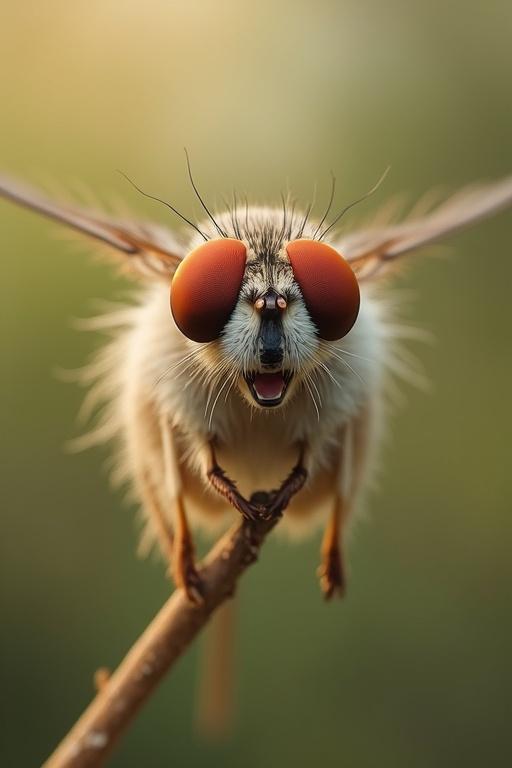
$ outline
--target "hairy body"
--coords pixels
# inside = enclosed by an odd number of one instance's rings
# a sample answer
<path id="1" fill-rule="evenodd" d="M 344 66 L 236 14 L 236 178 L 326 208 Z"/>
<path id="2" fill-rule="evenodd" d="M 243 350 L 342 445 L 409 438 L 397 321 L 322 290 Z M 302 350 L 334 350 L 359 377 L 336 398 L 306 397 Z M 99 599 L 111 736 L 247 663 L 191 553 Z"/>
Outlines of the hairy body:
<path id="1" fill-rule="evenodd" d="M 357 322 L 345 338 L 329 344 L 318 338 L 283 252 L 287 241 L 303 226 L 304 214 L 296 213 L 290 219 L 288 237 L 283 237 L 283 212 L 270 209 L 249 209 L 246 217 L 235 226 L 228 213 L 215 219 L 229 236 L 240 235 L 248 246 L 248 265 L 238 301 L 220 339 L 205 345 L 187 339 L 170 320 L 168 286 L 158 282 L 144 290 L 136 304 L 99 318 L 99 325 L 112 331 L 114 338 L 86 371 L 86 379 L 97 378 L 88 405 L 108 404 L 98 428 L 85 438 L 84 444 L 114 439 L 117 444 L 117 480 L 130 482 L 144 513 L 145 528 L 141 544 L 144 552 L 157 540 L 165 555 L 171 551 L 169 532 L 181 527 L 176 517 L 182 508 L 192 526 L 214 531 L 231 522 L 239 513 L 208 481 L 212 443 L 218 463 L 247 500 L 257 492 L 277 489 L 296 464 L 301 445 L 305 447 L 304 462 L 307 478 L 302 490 L 290 499 L 280 529 L 296 535 L 308 533 L 337 515 L 346 523 L 371 468 L 381 417 L 388 339 L 384 304 L 372 295 L 371 287 L 363 292 Z M 254 401 L 242 373 L 259 367 L 259 322 L 253 299 L 271 285 L 287 298 L 289 315 L 283 329 L 283 361 L 279 366 L 294 373 L 283 403 L 277 408 L 262 408 Z M 335 583 L 325 583 L 327 593 L 344 588 L 342 572 Z M 200 224 L 201 231 L 214 238 L 213 226 L 206 221 Z M 302 233 L 311 237 L 319 223 L 313 221 Z M 197 237 L 189 244 L 189 251 L 200 245 Z M 261 237 L 263 222 L 267 236 Z"/>
<path id="2" fill-rule="evenodd" d="M 117 479 L 134 481 L 140 501 L 144 499 L 144 482 L 141 476 L 146 475 L 167 515 L 172 516 L 173 505 L 169 503 L 179 490 L 175 475 L 166 484 L 161 424 L 164 415 L 174 432 L 184 503 L 191 520 L 210 529 L 231 520 L 237 511 L 208 484 L 206 473 L 209 457 L 208 444 L 213 435 L 216 439 L 218 461 L 248 498 L 257 490 L 276 488 L 296 461 L 298 444 L 307 443 L 310 448 L 307 462 L 308 480 L 302 492 L 292 499 L 281 527 L 309 529 L 312 522 L 324 519 L 334 501 L 340 450 L 347 437 L 347 425 L 365 424 L 365 439 L 376 430 L 376 422 L 381 410 L 386 337 L 380 305 L 369 296 L 364 296 L 358 322 L 349 336 L 335 348 L 340 357 L 329 360 L 329 375 L 324 371 L 312 392 L 305 386 L 297 386 L 283 406 L 274 412 L 255 408 L 241 393 L 236 381 L 223 387 L 225 379 L 205 387 L 203 375 L 192 376 L 189 356 L 194 346 L 169 321 L 169 297 L 166 288 L 157 284 L 141 296 L 139 305 L 102 317 L 102 324 L 114 328 L 115 340 L 102 350 L 87 372 L 87 378 L 97 375 L 98 381 L 91 394 L 100 401 L 105 395 L 110 404 L 99 428 L 83 439 L 85 443 L 115 438 L 118 442 Z M 149 538 L 157 533 L 149 514 Z"/>

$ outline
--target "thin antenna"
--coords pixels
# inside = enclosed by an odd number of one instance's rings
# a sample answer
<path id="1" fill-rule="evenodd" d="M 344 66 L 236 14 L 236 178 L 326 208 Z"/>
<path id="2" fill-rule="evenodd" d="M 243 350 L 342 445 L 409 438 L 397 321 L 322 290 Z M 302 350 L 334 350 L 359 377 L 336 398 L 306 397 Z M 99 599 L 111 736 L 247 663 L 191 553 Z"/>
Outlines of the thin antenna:
<path id="1" fill-rule="evenodd" d="M 375 185 L 367 192 L 363 196 L 346 206 L 323 232 L 319 236 L 318 240 L 322 240 L 325 236 L 343 216 L 349 210 L 356 205 L 365 200 L 377 191 L 377 190 L 383 182 L 387 175 L 391 167 L 392 166 L 388 166 Z"/>
<path id="2" fill-rule="evenodd" d="M 292 199 L 291 203 L 290 216 L 288 224 L 288 230 L 287 239 L 290 239 L 292 235 L 292 231 L 294 222 L 295 210 L 297 202 L 296 199 Z"/>
<path id="3" fill-rule="evenodd" d="M 247 238 L 247 236 L 249 229 L 249 203 L 247 193 L 244 193 L 245 209 L 245 234 Z"/>
<path id="4" fill-rule="evenodd" d="M 302 238 L 306 224 L 309 218 L 309 216 L 316 202 L 317 186 L 316 180 L 315 182 L 312 201 L 309 204 L 306 209 L 305 215 L 300 226 L 299 231 L 297 235 L 298 238 Z"/>
<path id="5" fill-rule="evenodd" d="M 287 216 L 287 209 L 286 207 L 287 203 L 284 194 L 281 189 L 280 194 L 282 205 L 283 217 L 283 221 L 281 231 L 279 236 L 279 240 L 282 241 L 286 230 Z"/>
<path id="6" fill-rule="evenodd" d="M 217 223 L 212 214 L 206 205 L 198 190 L 193 178 L 191 168 L 188 152 L 186 148 L 184 148 L 186 159 L 189 178 L 194 191 L 202 206 L 205 211 L 210 219 L 212 221 L 218 232 L 222 237 L 228 237 L 227 233 L 221 229 L 221 228 Z"/>
<path id="7" fill-rule="evenodd" d="M 299 229 L 297 235 L 298 239 L 302 238 L 306 224 L 313 206 L 313 203 L 309 203 L 306 209 L 306 212 Z"/>
<path id="8" fill-rule="evenodd" d="M 236 191 L 233 187 L 232 194 L 232 198 L 233 202 L 231 203 L 222 195 L 222 200 L 225 207 L 229 214 L 231 222 L 232 227 L 236 237 L 241 241 L 242 237 L 238 220 L 238 202 L 236 194 Z"/>
<path id="9" fill-rule="evenodd" d="M 238 239 L 242 239 L 238 217 L 238 202 L 236 190 L 234 187 L 232 194 L 233 200 L 233 207 L 234 211 L 235 231 L 237 235 Z"/>
<path id="10" fill-rule="evenodd" d="M 123 171 L 118 169 L 118 173 L 122 176 L 141 194 L 146 197 L 162 204 L 168 208 L 199 233 L 205 241 L 210 240 L 196 225 L 182 214 L 168 202 L 158 197 L 151 195 L 143 190 L 129 177 Z"/>
<path id="11" fill-rule="evenodd" d="M 331 177 L 331 191 L 329 201 L 327 207 L 323 216 L 313 234 L 313 239 L 315 239 L 319 231 L 323 225 L 330 211 L 334 199 L 336 184 L 336 179 L 331 169 L 330 173 Z"/>

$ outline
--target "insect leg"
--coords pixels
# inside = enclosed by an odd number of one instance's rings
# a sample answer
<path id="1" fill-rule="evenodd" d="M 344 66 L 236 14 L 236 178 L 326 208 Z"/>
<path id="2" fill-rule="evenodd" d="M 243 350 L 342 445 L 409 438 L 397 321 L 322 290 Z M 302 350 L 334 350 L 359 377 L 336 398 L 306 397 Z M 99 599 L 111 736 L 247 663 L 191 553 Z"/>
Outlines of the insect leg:
<path id="1" fill-rule="evenodd" d="M 173 553 L 172 568 L 173 576 L 176 586 L 184 589 L 189 599 L 193 602 L 199 604 L 203 602 L 201 581 L 195 566 L 195 549 L 193 539 L 189 528 L 181 494 L 176 498 L 176 529 Z"/>
<path id="2" fill-rule="evenodd" d="M 304 446 L 301 447 L 298 461 L 282 484 L 278 490 L 271 493 L 271 501 L 266 507 L 265 512 L 263 516 L 268 519 L 281 515 L 293 496 L 302 488 L 307 478 L 307 471 L 304 465 Z"/>
<path id="3" fill-rule="evenodd" d="M 335 505 L 328 524 L 325 530 L 321 547 L 321 564 L 318 570 L 321 588 L 325 598 L 329 600 L 336 592 L 341 598 L 345 591 L 345 572 L 341 544 L 341 527 L 343 516 L 343 500 L 341 496 L 336 496 Z"/>
<path id="4" fill-rule="evenodd" d="M 209 481 L 215 490 L 219 493 L 236 509 L 247 519 L 252 520 L 260 519 L 265 510 L 265 506 L 248 501 L 238 490 L 235 482 L 231 480 L 217 462 L 213 443 L 210 442 L 209 446 L 210 456 L 209 466 L 207 470 L 207 476 Z"/>
<path id="5" fill-rule="evenodd" d="M 370 420 L 370 408 L 367 404 L 359 415 L 343 429 L 340 439 L 340 451 L 338 463 L 337 489 L 332 513 L 323 537 L 321 549 L 321 563 L 318 573 L 320 580 L 320 585 L 326 599 L 330 599 L 336 592 L 340 597 L 344 596 L 346 585 L 346 572 L 343 553 L 343 536 L 345 525 L 353 508 L 355 499 L 361 485 L 368 456 Z"/>
<path id="6" fill-rule="evenodd" d="M 142 475 L 138 484 L 142 500 L 143 505 L 153 524 L 156 531 L 161 551 L 170 566 L 172 561 L 172 557 L 174 540 L 174 535 L 172 527 L 164 512 L 157 494 L 152 484 L 149 471 L 146 470 Z"/>
<path id="7" fill-rule="evenodd" d="M 195 547 L 185 512 L 180 472 L 176 448 L 171 426 L 167 416 L 163 415 L 161 419 L 161 425 L 165 480 L 168 499 L 173 506 L 175 525 L 174 535 L 169 542 L 169 549 L 171 553 L 171 570 L 174 581 L 177 587 L 183 588 L 190 600 L 195 603 L 202 603 L 202 584 L 195 565 Z"/>

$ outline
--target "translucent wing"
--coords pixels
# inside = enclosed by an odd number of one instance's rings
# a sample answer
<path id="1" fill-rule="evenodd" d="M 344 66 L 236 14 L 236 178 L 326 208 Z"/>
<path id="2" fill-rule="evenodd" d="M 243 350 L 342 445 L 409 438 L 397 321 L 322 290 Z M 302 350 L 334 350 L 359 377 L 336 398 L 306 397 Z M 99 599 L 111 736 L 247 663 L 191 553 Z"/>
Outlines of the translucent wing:
<path id="1" fill-rule="evenodd" d="M 407 253 L 445 238 L 451 234 L 512 205 L 512 176 L 501 181 L 489 184 L 483 184 L 464 188 L 426 214 L 418 217 L 412 216 L 400 224 L 357 231 L 342 238 L 336 243 L 336 247 L 351 264 L 360 281 L 372 279 L 386 273 L 396 259 Z"/>
<path id="2" fill-rule="evenodd" d="M 6 177 L 0 175 L 0 196 L 17 204 L 41 214 L 82 234 L 92 238 L 123 255 L 123 261 L 130 267 L 144 276 L 170 278 L 183 256 L 182 249 L 166 230 L 153 224 L 126 222 L 110 218 L 100 213 L 84 211 L 67 204 L 50 201 L 38 192 Z"/>

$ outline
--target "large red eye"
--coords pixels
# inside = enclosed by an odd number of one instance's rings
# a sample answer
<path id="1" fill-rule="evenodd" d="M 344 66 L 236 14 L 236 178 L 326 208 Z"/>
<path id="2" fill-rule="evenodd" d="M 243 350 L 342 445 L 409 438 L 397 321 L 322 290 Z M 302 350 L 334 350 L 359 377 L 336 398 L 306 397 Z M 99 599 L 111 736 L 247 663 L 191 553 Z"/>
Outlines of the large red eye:
<path id="1" fill-rule="evenodd" d="M 206 242 L 187 255 L 177 268 L 172 281 L 171 292 L 171 311 L 177 326 L 184 335 L 196 342 L 208 342 L 217 338 L 228 321 L 236 305 L 244 272 L 246 260 L 246 247 L 241 241 L 229 238 L 223 238 Z"/>
<path id="2" fill-rule="evenodd" d="M 359 311 L 360 297 L 358 282 L 354 273 L 349 265 L 335 249 L 324 243 L 315 240 L 299 239 L 288 244 L 286 250 L 294 272 L 294 276 L 301 290 L 308 311 L 319 332 L 320 337 L 326 340 L 337 340 L 346 335 L 355 323 Z"/>

